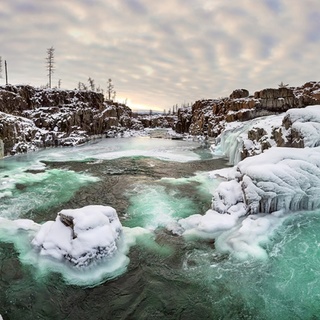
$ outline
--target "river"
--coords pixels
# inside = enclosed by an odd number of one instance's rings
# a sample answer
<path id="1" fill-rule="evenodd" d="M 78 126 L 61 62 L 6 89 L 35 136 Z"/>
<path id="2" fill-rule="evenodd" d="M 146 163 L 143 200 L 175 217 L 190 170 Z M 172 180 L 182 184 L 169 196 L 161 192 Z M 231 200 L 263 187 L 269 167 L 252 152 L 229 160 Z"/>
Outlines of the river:
<path id="1" fill-rule="evenodd" d="M 36 265 L 25 263 L 17 244 L 19 240 L 9 236 L 0 236 L 0 314 L 5 319 L 193 319 L 317 319 L 320 312 L 320 259 L 318 230 L 320 226 L 320 212 L 302 212 L 289 215 L 275 232 L 262 244 L 268 253 L 268 259 L 263 261 L 255 259 L 240 260 L 217 251 L 213 241 L 203 240 L 187 240 L 171 233 L 167 229 L 168 224 L 197 213 L 203 214 L 210 208 L 212 192 L 218 182 L 208 178 L 206 172 L 225 167 L 228 163 L 223 159 L 215 159 L 207 149 L 202 149 L 197 142 L 142 138 L 104 139 L 80 147 L 48 149 L 0 160 L 0 216 L 9 219 L 27 218 L 39 223 L 55 219 L 57 212 L 65 208 L 76 208 L 93 204 L 110 205 L 116 209 L 123 226 L 131 228 L 142 227 L 152 231 L 153 241 L 142 241 L 131 248 L 128 256 L 130 260 L 127 269 L 122 275 L 93 286 L 80 286 L 67 283 L 60 272 L 39 273 Z M 27 238 L 21 235 L 22 242 Z"/>

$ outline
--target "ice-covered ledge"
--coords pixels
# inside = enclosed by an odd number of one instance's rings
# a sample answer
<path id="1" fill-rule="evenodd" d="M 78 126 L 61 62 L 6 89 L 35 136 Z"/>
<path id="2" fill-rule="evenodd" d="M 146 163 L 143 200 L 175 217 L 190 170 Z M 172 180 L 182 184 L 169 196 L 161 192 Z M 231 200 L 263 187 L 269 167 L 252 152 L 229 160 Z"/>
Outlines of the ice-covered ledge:
<path id="1" fill-rule="evenodd" d="M 312 210 L 320 207 L 320 147 L 299 149 L 295 148 L 272 148 L 257 156 L 247 158 L 237 164 L 229 174 L 228 181 L 221 183 L 215 192 L 213 199 L 213 209 L 220 213 L 227 213 L 232 214 L 237 208 L 241 204 L 245 207 L 246 213 L 269 213 L 281 210 L 287 211 Z M 219 172 L 214 172 L 213 175 L 219 174 Z"/>
<path id="2" fill-rule="evenodd" d="M 122 231 L 122 226 L 117 215 L 116 210 L 111 207 L 98 205 L 92 205 L 77 209 L 65 209 L 58 213 L 55 221 L 49 221 L 43 224 L 31 243 L 40 251 L 40 255 L 49 256 L 60 261 L 66 260 L 76 267 L 85 267 L 97 260 L 107 257 L 112 257 L 118 249 L 117 242 L 121 235 Z"/>
<path id="3" fill-rule="evenodd" d="M 213 197 L 212 208 L 203 215 L 197 214 L 179 220 L 175 227 L 174 232 L 187 238 L 196 238 L 215 239 L 215 247 L 219 253 L 229 253 L 240 259 L 254 258 L 263 260 L 267 259 L 268 255 L 265 245 L 272 237 L 275 231 L 292 212 L 303 210 L 312 210 L 320 208 L 320 147 L 299 149 L 295 148 L 272 148 L 259 155 L 247 158 L 232 168 L 228 168 L 211 172 L 210 175 L 214 178 L 224 179 L 215 190 Z"/>

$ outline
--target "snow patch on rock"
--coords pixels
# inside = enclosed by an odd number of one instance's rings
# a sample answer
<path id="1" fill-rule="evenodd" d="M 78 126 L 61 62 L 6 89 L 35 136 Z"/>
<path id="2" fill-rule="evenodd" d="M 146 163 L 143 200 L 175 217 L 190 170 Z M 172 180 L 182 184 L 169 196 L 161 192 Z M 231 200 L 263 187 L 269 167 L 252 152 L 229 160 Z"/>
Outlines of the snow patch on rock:
<path id="1" fill-rule="evenodd" d="M 71 262 L 72 265 L 79 267 L 85 267 L 96 261 L 105 257 L 110 258 L 114 255 L 118 248 L 117 243 L 122 231 L 122 227 L 117 215 L 116 210 L 107 206 L 92 205 L 77 209 L 69 209 L 59 212 L 55 221 L 49 221 L 43 224 L 31 243 L 39 250 L 40 255 L 48 256 L 61 261 L 65 260 Z"/>

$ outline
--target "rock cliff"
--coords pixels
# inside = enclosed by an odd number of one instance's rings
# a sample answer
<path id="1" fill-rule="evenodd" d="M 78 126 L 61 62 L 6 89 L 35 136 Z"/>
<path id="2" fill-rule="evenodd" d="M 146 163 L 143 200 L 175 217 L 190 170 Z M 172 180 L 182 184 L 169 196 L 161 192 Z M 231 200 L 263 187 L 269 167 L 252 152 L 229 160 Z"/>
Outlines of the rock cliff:
<path id="1" fill-rule="evenodd" d="M 215 139 L 217 145 L 212 149 L 215 151 L 220 149 L 225 156 L 228 157 L 230 164 L 234 165 L 245 158 L 257 155 L 272 147 L 309 148 L 320 146 L 320 105 L 315 105 L 302 108 L 292 108 L 281 114 L 264 117 L 260 117 L 249 121 L 239 122 L 227 123 L 223 132 Z"/>
<path id="2" fill-rule="evenodd" d="M 238 89 L 233 91 L 229 97 L 216 99 L 202 100 L 197 101 L 189 108 L 183 108 L 178 110 L 178 119 L 175 128 L 178 133 L 183 133 L 187 132 L 193 135 L 199 135 L 206 134 L 210 137 L 218 137 L 225 128 L 227 123 L 235 121 L 245 121 L 259 117 L 264 116 L 282 113 L 292 108 L 302 108 L 306 106 L 320 104 L 320 82 L 308 82 L 300 87 L 286 87 L 275 89 L 270 88 L 255 92 L 251 97 L 246 89 Z"/>
<path id="3" fill-rule="evenodd" d="M 102 134 L 111 129 L 124 127 L 128 128 L 132 125 L 131 120 L 131 109 L 123 104 L 108 101 L 104 101 L 103 94 L 89 91 L 50 89 L 40 89 L 29 86 L 14 86 L 8 85 L 0 88 L 0 139 L 4 144 L 4 154 L 27 151 L 27 149 L 61 144 L 62 145 L 70 145 L 83 142 L 87 140 L 88 136 L 93 135 Z"/>

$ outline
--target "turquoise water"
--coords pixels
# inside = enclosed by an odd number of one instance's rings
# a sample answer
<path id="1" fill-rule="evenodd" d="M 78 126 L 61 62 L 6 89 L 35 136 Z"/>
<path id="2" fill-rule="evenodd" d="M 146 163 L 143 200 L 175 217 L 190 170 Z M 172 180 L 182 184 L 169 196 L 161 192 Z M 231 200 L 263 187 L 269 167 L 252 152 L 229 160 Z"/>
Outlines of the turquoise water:
<path id="1" fill-rule="evenodd" d="M 184 262 L 184 271 L 194 277 L 205 287 L 210 296 L 212 307 L 221 318 L 225 317 L 235 319 L 239 318 L 260 319 L 318 319 L 320 310 L 320 270 L 319 266 L 320 258 L 319 246 L 320 242 L 319 230 L 320 226 L 320 211 L 310 213 L 304 212 L 289 215 L 270 240 L 265 246 L 268 253 L 268 258 L 265 262 L 252 259 L 241 261 L 226 255 L 222 255 L 217 252 L 210 251 L 205 247 L 186 254 Z"/>
<path id="2" fill-rule="evenodd" d="M 210 206 L 211 194 L 218 182 L 209 180 L 203 172 L 187 177 L 149 180 L 145 183 L 138 183 L 143 178 L 137 175 L 130 191 L 124 190 L 122 196 L 128 200 L 126 214 L 121 217 L 122 224 L 128 228 L 141 227 L 149 230 L 149 234 L 139 238 L 129 251 L 127 264 L 122 274 L 111 280 L 103 281 L 92 287 L 71 284 L 63 277 L 62 270 L 51 268 L 40 270 L 40 265 L 28 261 L 26 254 L 30 248 L 29 242 L 33 232 L 0 228 L 0 313 L 4 319 L 194 319 L 318 319 L 320 314 L 320 211 L 292 213 L 281 219 L 279 226 L 260 244 L 267 253 L 267 258 L 262 260 L 253 258 L 238 259 L 233 255 L 219 252 L 212 241 L 202 240 L 187 240 L 168 231 L 180 219 L 196 213 L 203 214 Z M 38 160 L 47 159 L 55 150 L 51 149 L 43 152 L 0 161 L 0 217 L 11 219 L 27 217 L 41 223 L 46 220 L 46 211 L 56 206 L 60 207 L 76 196 L 77 191 L 84 187 L 95 186 L 101 179 L 98 173 L 78 172 L 65 168 L 55 169 L 45 168 Z M 199 159 L 198 149 L 193 151 L 194 145 L 180 144 L 176 141 L 177 148 L 176 161 L 188 162 L 192 159 Z M 67 159 L 67 154 L 73 154 L 72 160 L 84 161 L 83 155 L 76 157 L 78 149 L 64 149 L 59 149 L 60 158 Z M 90 147 L 95 155 L 108 153 L 116 144 L 113 139 L 108 152 L 98 143 Z M 157 148 L 156 157 L 168 151 Z M 204 154 L 203 159 L 209 158 L 209 154 Z M 156 147 L 149 145 L 150 152 Z"/>
<path id="3" fill-rule="evenodd" d="M 69 200 L 80 187 L 89 183 L 95 182 L 99 179 L 85 174 L 80 174 L 73 171 L 60 169 L 54 169 L 36 173 L 22 172 L 10 172 L 7 178 L 2 178 L 2 191 L 0 188 L 0 207 L 1 217 L 13 219 L 21 217 L 27 217 L 31 219 L 37 219 L 37 215 L 51 208 Z"/>

